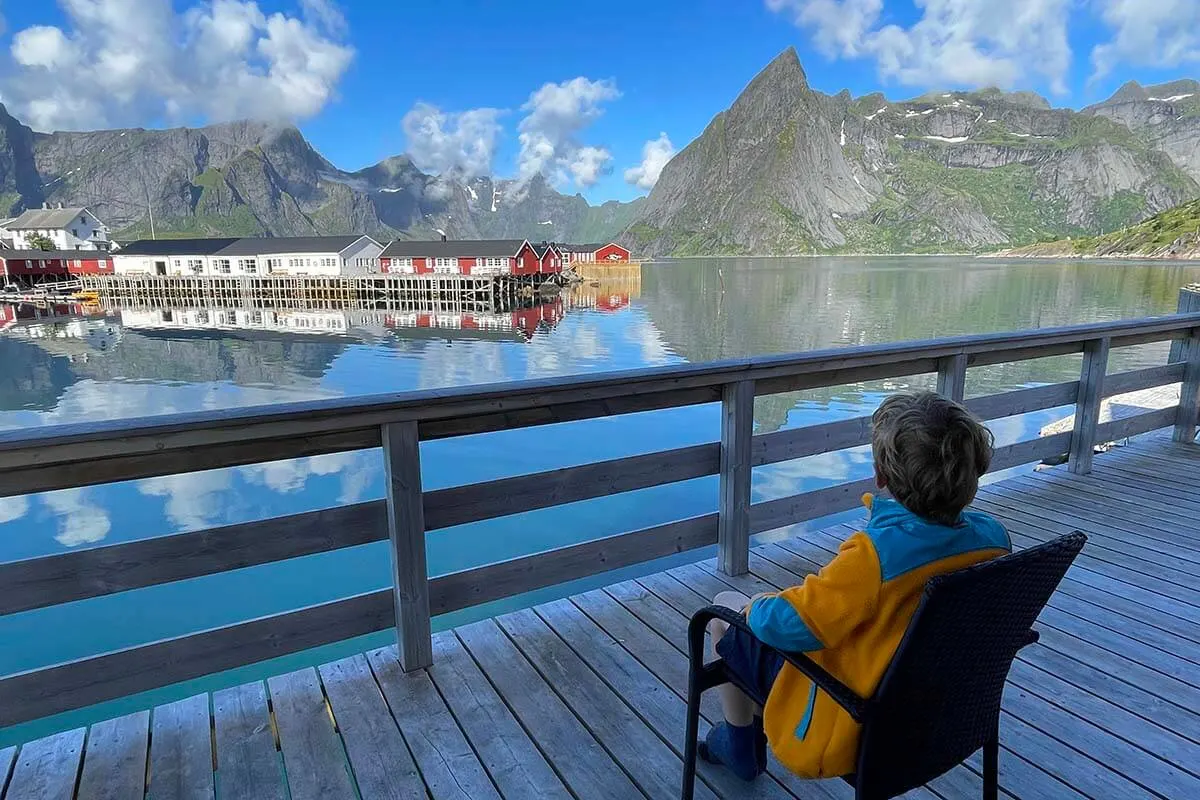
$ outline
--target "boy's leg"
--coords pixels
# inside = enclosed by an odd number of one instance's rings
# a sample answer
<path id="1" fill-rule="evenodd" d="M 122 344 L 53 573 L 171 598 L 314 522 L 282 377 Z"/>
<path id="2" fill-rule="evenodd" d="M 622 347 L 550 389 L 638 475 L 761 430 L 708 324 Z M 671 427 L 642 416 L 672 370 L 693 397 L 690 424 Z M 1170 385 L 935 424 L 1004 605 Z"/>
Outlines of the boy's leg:
<path id="1" fill-rule="evenodd" d="M 758 709 L 753 700 L 732 684 L 724 684 L 717 688 L 721 698 L 724 717 L 731 724 L 741 728 L 753 724 L 755 714 Z M 718 593 L 712 604 L 725 607 L 741 612 L 751 600 L 735 590 Z M 717 657 L 716 646 L 729 627 L 724 621 L 714 619 L 709 624 L 711 656 Z"/>

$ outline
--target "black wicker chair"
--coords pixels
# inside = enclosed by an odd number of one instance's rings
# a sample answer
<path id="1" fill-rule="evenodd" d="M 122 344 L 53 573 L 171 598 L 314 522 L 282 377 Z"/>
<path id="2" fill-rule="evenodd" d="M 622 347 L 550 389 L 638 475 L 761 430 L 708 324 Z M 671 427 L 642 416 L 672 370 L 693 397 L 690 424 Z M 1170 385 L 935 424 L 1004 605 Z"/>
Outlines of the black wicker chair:
<path id="1" fill-rule="evenodd" d="M 886 800 L 929 782 L 983 748 L 983 797 L 994 800 L 998 793 L 999 718 L 1002 692 L 1011 664 L 1020 649 L 1039 640 L 1032 625 L 1087 540 L 1085 534 L 1077 532 L 1045 544 L 933 579 L 927 585 L 917 610 L 873 698 L 861 698 L 802 653 L 782 653 L 786 661 L 805 674 L 862 725 L 855 774 L 844 779 L 855 787 L 857 800 Z M 728 672 L 720 659 L 704 664 L 705 631 L 710 620 L 719 619 L 748 630 L 743 615 L 725 608 L 706 607 L 694 615 L 689 626 L 690 672 L 682 799 L 692 800 L 695 779 L 700 698 L 704 691 L 724 683 L 734 683 L 762 706 L 766 702 Z"/>

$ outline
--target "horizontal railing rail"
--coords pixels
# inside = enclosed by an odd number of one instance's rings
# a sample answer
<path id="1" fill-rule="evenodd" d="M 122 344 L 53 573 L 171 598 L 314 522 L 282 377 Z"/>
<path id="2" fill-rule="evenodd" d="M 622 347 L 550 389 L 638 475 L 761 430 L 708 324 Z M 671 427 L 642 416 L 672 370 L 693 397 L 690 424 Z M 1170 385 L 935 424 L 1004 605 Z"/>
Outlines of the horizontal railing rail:
<path id="1" fill-rule="evenodd" d="M 1200 313 L 1170 317 L 894 344 L 481 387 L 170 416 L 138 424 L 122 421 L 0 433 L 0 497 L 383 446 L 388 490 L 385 499 L 198 531 L 166 535 L 0 564 L 0 616 L 381 541 L 391 542 L 394 586 L 343 599 L 0 678 L 0 727 L 396 626 L 401 660 L 407 670 L 429 665 L 431 617 L 715 544 L 722 569 L 735 575 L 748 569 L 749 536 L 853 508 L 874 482 L 864 479 L 763 502 L 751 502 L 750 475 L 752 468 L 870 444 L 870 417 L 862 416 L 753 436 L 753 397 L 767 394 L 936 372 L 939 392 L 964 399 L 968 368 L 1083 352 L 1081 379 L 970 398 L 963 402 L 985 421 L 1074 404 L 1076 412 L 1073 430 L 996 448 L 992 471 L 1070 454 L 1070 469 L 1086 473 L 1096 444 L 1174 425 L 1177 441 L 1194 439 L 1200 383 Z M 421 489 L 419 441 L 706 403 L 722 403 L 720 441 L 429 491 Z M 716 475 L 718 511 L 438 576 L 427 575 L 425 532 Z M 1100 423 L 1101 401 L 1113 395 L 1182 382 L 1179 405 Z M 1111 348 L 1179 339 L 1175 363 L 1107 375 Z"/>

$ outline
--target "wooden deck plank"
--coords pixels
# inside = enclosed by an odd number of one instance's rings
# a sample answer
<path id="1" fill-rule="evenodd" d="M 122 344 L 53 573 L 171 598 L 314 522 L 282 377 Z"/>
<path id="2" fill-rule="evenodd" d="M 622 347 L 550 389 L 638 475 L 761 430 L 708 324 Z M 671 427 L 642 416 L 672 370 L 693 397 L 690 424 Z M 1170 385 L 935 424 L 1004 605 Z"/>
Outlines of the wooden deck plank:
<path id="1" fill-rule="evenodd" d="M 365 656 L 360 654 L 319 667 L 319 673 L 360 794 L 372 800 L 401 800 L 426 796 L 425 788 L 407 746 L 379 688 Z"/>
<path id="2" fill-rule="evenodd" d="M 150 794 L 154 800 L 212 800 L 215 792 L 209 695 L 202 694 L 157 707 L 153 715 L 150 755 Z"/>
<path id="3" fill-rule="evenodd" d="M 87 738 L 82 773 L 76 796 L 82 800 L 113 800 L 144 795 L 149 743 L 149 711 L 142 711 L 120 717 L 98 722 L 91 727 Z"/>
<path id="4" fill-rule="evenodd" d="M 1163 469 L 1164 465 L 1190 465 L 1190 461 L 1179 460 L 1161 456 L 1140 456 L 1135 453 L 1108 462 L 1103 465 L 1103 469 L 1122 474 L 1123 479 L 1134 479 L 1147 485 L 1168 486 L 1185 486 L 1198 477 L 1194 470 L 1186 470 L 1182 468 L 1177 471 L 1173 469 Z"/>
<path id="5" fill-rule="evenodd" d="M 458 628 L 459 637 L 522 724 L 553 764 L 563 779 L 577 796 L 613 799 L 643 796 L 628 776 L 544 681 L 492 619 Z"/>
<path id="6" fill-rule="evenodd" d="M 1139 489 L 1136 498 L 1113 492 L 1111 481 L 1095 471 L 1087 475 L 1066 475 L 1050 470 L 1028 476 L 1019 474 L 1014 479 L 1030 482 L 1035 481 L 1044 485 L 1062 489 L 1079 498 L 1097 498 L 1110 500 L 1117 505 L 1151 510 L 1155 515 L 1188 524 L 1194 524 L 1193 511 L 1200 502 L 1176 493 L 1162 494 L 1150 489 Z"/>
<path id="7" fill-rule="evenodd" d="M 1192 515 L 1200 502 L 1179 493 L 1166 497 L 1147 489 L 1138 488 L 1136 496 L 1114 493 L 1111 481 L 1093 474 L 1082 476 L 1047 471 L 1028 475 L 1021 474 L 1001 483 L 993 493 L 1004 497 L 1003 489 L 1007 486 L 1029 486 L 1038 489 L 1052 488 L 1066 492 L 1068 496 L 1075 498 L 1078 505 L 1087 500 L 1088 508 L 1093 499 L 1107 502 L 1113 506 L 1135 511 L 1140 509 L 1144 513 L 1140 520 L 1145 521 L 1145 510 L 1150 509 L 1158 519 L 1167 519 L 1191 529 L 1197 525 Z"/>
<path id="8" fill-rule="evenodd" d="M 1093 531 L 1115 539 L 1134 534 L 1149 547 L 1161 552 L 1172 552 L 1175 543 L 1183 543 L 1189 552 L 1197 547 L 1200 536 L 1189 528 L 1179 525 L 1147 524 L 1147 511 L 1143 508 L 1136 519 L 1128 519 L 1120 508 L 1099 498 L 1075 496 L 1074 503 L 1060 502 L 1033 491 L 1028 491 L 1023 494 L 1012 494 L 993 492 L 981 492 L 976 501 L 977 505 L 996 506 L 1004 510 L 995 513 L 1011 517 L 1031 524 L 1050 523 Z"/>
<path id="9" fill-rule="evenodd" d="M 16 759 L 18 749 L 16 745 L 0 749 L 0 798 L 4 797 Z"/>
<path id="10" fill-rule="evenodd" d="M 434 663 L 428 673 L 503 797 L 567 799 L 571 797 L 568 790 L 465 650 L 453 632 L 447 631 L 433 635 Z"/>
<path id="11" fill-rule="evenodd" d="M 316 800 L 325 798 L 356 800 L 354 787 L 342 745 L 333 725 L 316 671 L 310 667 L 267 679 L 267 683 L 277 728 L 291 800 Z"/>
<path id="12" fill-rule="evenodd" d="M 1200 797 L 1200 779 L 1158 758 L 1140 747 L 1134 746 L 1091 722 L 1049 702 L 1011 681 L 1006 687 L 1003 703 L 1004 711 L 1092 758 L 1096 763 L 1092 771 L 1112 773 L 1114 785 L 1133 783 L 1144 789 L 1169 797 Z"/>
<path id="13" fill-rule="evenodd" d="M 96 723 L 91 727 L 87 740 L 81 778 L 77 793 L 78 800 L 123 800 L 127 798 L 139 798 L 144 796 L 148 754 L 150 713 L 143 711 Z"/>
<path id="14" fill-rule="evenodd" d="M 459 798 L 466 800 L 477 798 L 498 798 L 499 794 L 458 725 L 443 702 L 426 671 L 403 672 L 394 646 L 369 652 L 367 657 L 377 681 L 397 722 L 431 796 L 437 800 L 444 798 Z"/>
<path id="15" fill-rule="evenodd" d="M 678 632 L 686 629 L 686 619 L 682 624 L 676 621 L 670 630 L 655 631 L 630 608 L 616 600 L 612 594 L 599 589 L 571 598 L 577 607 L 632 654 L 682 699 L 686 700 L 688 664 L 684 634 Z M 787 771 L 771 755 L 768 768 L 769 774 L 797 797 L 807 797 L 816 794 L 831 800 L 848 800 L 854 796 L 850 787 L 839 781 L 803 781 Z M 710 724 L 722 720 L 719 699 L 714 691 L 702 696 L 701 714 Z M 667 615 L 657 615 L 660 622 L 670 619 Z"/>
<path id="16" fill-rule="evenodd" d="M 1178 538 L 1172 539 L 1172 533 L 1167 529 L 1153 537 L 1138 533 L 1119 532 L 1093 524 L 1089 533 L 1089 550 L 1111 550 L 1140 560 L 1148 564 L 1161 565 L 1194 573 L 1200 564 L 1200 549 L 1194 550 L 1179 544 Z M 975 508 L 1038 528 L 1053 531 L 1079 527 L 1079 523 L 1065 522 L 1060 526 L 1040 516 L 1025 503 L 1015 500 L 1001 502 L 992 497 L 977 500 Z"/>
<path id="17" fill-rule="evenodd" d="M 1070 681 L 1077 671 L 1072 669 L 1060 675 L 1046 671 L 1023 659 L 1017 659 L 1010 673 L 1010 683 L 1036 695 L 1120 737 L 1131 744 L 1195 775 L 1200 768 L 1200 744 L 1102 697 L 1079 687 Z"/>
<path id="18" fill-rule="evenodd" d="M 572 649 L 615 692 L 681 757 L 684 745 L 686 701 L 658 678 L 569 601 L 564 599 L 539 606 L 534 610 Z M 742 798 L 791 798 L 791 794 L 771 777 L 747 785 L 727 771 L 699 761 L 697 775 L 721 797 Z M 701 719 L 699 736 L 705 736 L 709 727 L 707 720 Z"/>
<path id="19" fill-rule="evenodd" d="M 1091 475 L 1092 480 L 1100 481 L 1110 487 L 1121 487 L 1121 493 L 1110 492 L 1106 503 L 1128 513 L 1131 509 L 1131 502 L 1139 502 L 1144 497 L 1152 502 L 1170 505 L 1177 519 L 1179 514 L 1196 510 L 1198 500 L 1186 491 L 1194 478 L 1170 475 L 1171 467 L 1168 462 L 1159 463 L 1156 475 L 1138 471 L 1126 462 L 1113 462 L 1098 466 Z M 1069 502 L 1071 498 L 1070 489 L 1065 485 L 1048 481 L 1044 472 L 1031 476 L 1042 483 L 1041 491 L 1054 497 L 1056 493 L 1066 493 L 1056 499 Z M 1195 521 L 1176 520 L 1193 536 L 1197 533 Z M 1001 483 L 996 491 L 1009 492 L 1015 488 Z M 1138 518 L 1134 517 L 1127 521 L 1138 522 Z"/>
<path id="20" fill-rule="evenodd" d="M 287 796 L 283 770 L 276 746 L 267 701 L 266 687 L 261 681 L 218 691 L 213 694 L 213 713 L 217 758 L 216 785 L 221 800 L 282 800 Z"/>
<path id="21" fill-rule="evenodd" d="M 1036 791 L 1022 792 L 1023 800 L 1056 797 L 1057 784 L 1051 777 L 1077 789 L 1096 800 L 1150 798 L 1155 796 L 1138 785 L 1116 773 L 1106 769 L 1080 752 L 1007 712 L 1001 712 L 1001 739 L 1007 747 L 1021 753 L 1024 758 L 1036 764 L 1047 773 L 1046 779 L 1040 781 Z"/>
<path id="22" fill-rule="evenodd" d="M 83 754 L 86 729 L 79 728 L 50 736 L 24 744 L 20 749 L 4 800 L 70 800 L 74 797 L 76 785 Z"/>
<path id="23" fill-rule="evenodd" d="M 681 758 L 601 680 L 532 610 L 527 609 L 501 616 L 497 621 L 523 654 L 615 761 L 621 764 L 647 797 L 674 800 L 678 795 L 682 772 Z M 716 796 L 704 782 L 699 782 L 696 788 L 696 797 L 715 800 Z"/>

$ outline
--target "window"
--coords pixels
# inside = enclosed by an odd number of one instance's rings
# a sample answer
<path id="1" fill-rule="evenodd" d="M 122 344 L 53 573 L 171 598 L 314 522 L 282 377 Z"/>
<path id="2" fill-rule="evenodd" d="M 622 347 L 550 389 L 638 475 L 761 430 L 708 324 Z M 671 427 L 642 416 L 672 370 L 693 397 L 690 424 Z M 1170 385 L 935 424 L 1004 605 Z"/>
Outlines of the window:
<path id="1" fill-rule="evenodd" d="M 81 215 L 80 220 L 80 224 L 85 225 L 87 224 L 87 220 L 86 215 Z"/>
<path id="2" fill-rule="evenodd" d="M 434 259 L 434 272 L 446 274 L 458 273 L 459 269 L 459 262 L 457 258 L 443 258 L 439 257 Z"/>
<path id="3" fill-rule="evenodd" d="M 43 259 L 39 259 L 39 268 L 41 269 L 45 269 L 46 267 L 46 260 Z"/>
<path id="4" fill-rule="evenodd" d="M 79 238 L 79 236 L 78 229 L 72 229 L 72 234 L 75 238 Z"/>
<path id="5" fill-rule="evenodd" d="M 188 267 L 193 273 L 198 274 L 203 271 L 203 263 L 202 259 L 188 259 L 187 262 Z"/>
<path id="6" fill-rule="evenodd" d="M 249 324 L 259 326 L 263 325 L 263 314 L 261 310 L 255 310 L 251 312 L 249 319 Z M 271 260 L 269 258 L 268 263 L 268 267 L 269 269 Z"/>
<path id="7" fill-rule="evenodd" d="M 252 258 L 247 259 L 238 259 L 238 266 L 240 271 L 246 274 L 257 274 L 257 264 L 256 259 Z"/>
<path id="8" fill-rule="evenodd" d="M 214 268 L 217 273 L 224 274 L 232 274 L 231 259 L 214 259 Z"/>

